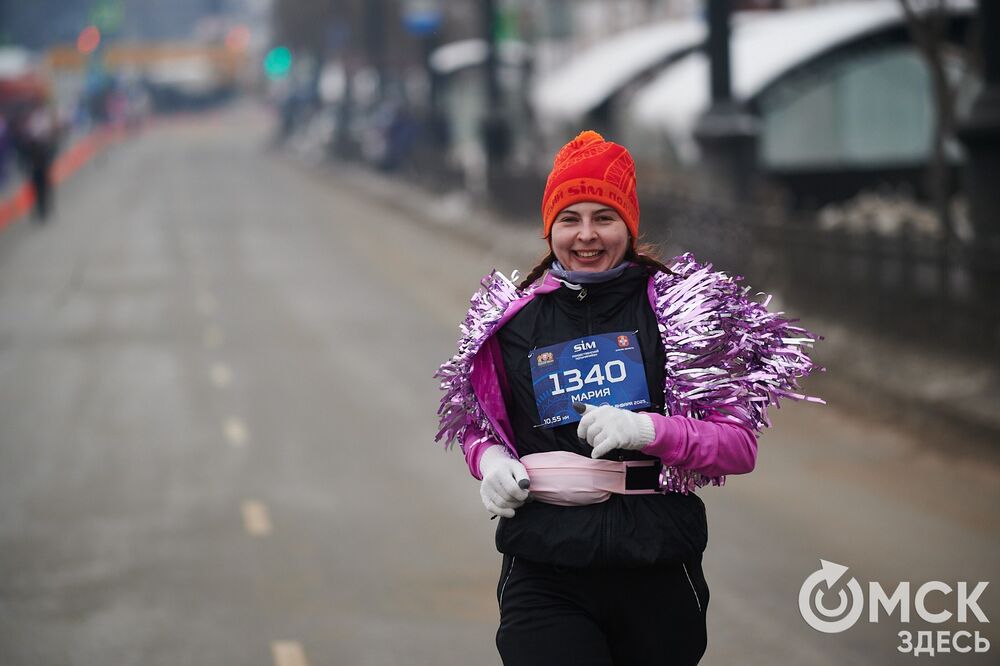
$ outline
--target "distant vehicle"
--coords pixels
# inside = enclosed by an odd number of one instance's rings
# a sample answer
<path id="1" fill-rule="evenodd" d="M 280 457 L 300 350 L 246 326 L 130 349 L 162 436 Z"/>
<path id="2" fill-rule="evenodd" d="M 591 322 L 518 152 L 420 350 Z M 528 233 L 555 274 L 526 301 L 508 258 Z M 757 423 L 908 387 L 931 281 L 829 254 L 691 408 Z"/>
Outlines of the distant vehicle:
<path id="1" fill-rule="evenodd" d="M 155 107 L 162 110 L 176 108 L 206 106 L 230 97 L 234 91 L 234 81 L 218 68 L 208 54 L 200 53 L 150 63 L 145 69 L 143 78 L 150 92 Z"/>
<path id="2" fill-rule="evenodd" d="M 223 45 L 188 43 L 125 43 L 109 45 L 102 55 L 101 66 L 110 74 L 127 74 L 130 79 L 142 81 L 151 96 L 152 105 L 158 110 L 169 110 L 204 107 L 228 99 L 236 92 L 239 80 L 246 63 L 246 53 L 227 48 Z M 63 46 L 50 49 L 47 56 L 49 66 L 55 70 L 84 70 L 88 65 L 88 60 L 73 47 Z"/>

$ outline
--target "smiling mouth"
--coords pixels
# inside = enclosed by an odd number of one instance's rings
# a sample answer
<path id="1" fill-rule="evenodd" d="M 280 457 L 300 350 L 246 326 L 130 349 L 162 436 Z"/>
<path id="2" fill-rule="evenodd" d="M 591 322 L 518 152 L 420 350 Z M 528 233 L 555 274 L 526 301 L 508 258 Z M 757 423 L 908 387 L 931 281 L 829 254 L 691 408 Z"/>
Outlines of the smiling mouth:
<path id="1" fill-rule="evenodd" d="M 591 250 L 587 251 L 574 251 L 575 255 L 581 258 L 592 258 L 597 256 L 603 252 L 603 250 Z"/>

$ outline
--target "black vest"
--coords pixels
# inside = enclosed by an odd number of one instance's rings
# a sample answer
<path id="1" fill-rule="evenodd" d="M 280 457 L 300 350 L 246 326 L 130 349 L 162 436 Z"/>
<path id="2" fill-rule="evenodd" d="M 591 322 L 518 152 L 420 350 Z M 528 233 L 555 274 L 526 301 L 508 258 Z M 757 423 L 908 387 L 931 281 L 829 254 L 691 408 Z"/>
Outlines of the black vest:
<path id="1" fill-rule="evenodd" d="M 640 343 L 652 407 L 648 410 L 663 413 L 663 377 L 665 356 L 655 317 L 647 297 L 648 269 L 635 265 L 613 280 L 575 290 L 564 286 L 551 293 L 537 296 L 497 333 L 509 386 L 506 403 L 514 434 L 514 443 L 520 455 L 566 449 L 589 457 L 591 448 L 576 436 L 576 423 L 549 429 L 534 427 L 540 422 L 532 386 L 528 354 L 533 349 L 589 335 L 621 331 L 635 331 Z M 562 507 L 532 501 L 517 510 L 514 519 L 501 519 L 496 534 L 497 548 L 502 552 L 531 560 L 564 566 L 587 567 L 640 566 L 684 561 L 703 551 L 707 543 L 707 526 L 703 502 L 694 494 L 667 493 L 662 495 L 614 495 L 606 502 L 588 506 Z M 606 456 L 615 460 L 649 458 L 640 452 L 619 450 Z"/>

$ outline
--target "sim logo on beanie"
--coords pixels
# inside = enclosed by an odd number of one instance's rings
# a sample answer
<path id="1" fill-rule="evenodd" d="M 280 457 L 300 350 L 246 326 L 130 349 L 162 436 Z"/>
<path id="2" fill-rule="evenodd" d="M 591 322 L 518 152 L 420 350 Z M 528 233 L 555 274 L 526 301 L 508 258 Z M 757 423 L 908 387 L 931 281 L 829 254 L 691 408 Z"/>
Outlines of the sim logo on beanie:
<path id="1" fill-rule="evenodd" d="M 607 141 L 597 132 L 587 129 L 564 146 L 555 156 L 553 168 L 548 177 L 542 201 L 542 213 L 544 229 L 543 238 L 549 236 L 553 222 L 560 211 L 573 204 L 588 201 L 606 203 L 620 213 L 634 241 L 638 236 L 639 210 L 636 188 L 635 164 L 627 149 L 616 143 Z"/>

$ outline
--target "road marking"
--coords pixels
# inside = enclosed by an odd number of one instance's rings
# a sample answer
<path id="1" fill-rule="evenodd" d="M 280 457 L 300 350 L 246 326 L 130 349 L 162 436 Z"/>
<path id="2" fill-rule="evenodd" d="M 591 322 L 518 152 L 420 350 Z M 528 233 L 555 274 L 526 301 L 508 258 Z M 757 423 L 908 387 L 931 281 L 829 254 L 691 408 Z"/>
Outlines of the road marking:
<path id="1" fill-rule="evenodd" d="M 220 347 L 224 339 L 224 334 L 221 328 L 218 325 L 212 324 L 206 328 L 203 338 L 205 346 L 210 349 Z"/>
<path id="2" fill-rule="evenodd" d="M 242 514 L 245 528 L 248 534 L 252 536 L 261 537 L 270 535 L 272 531 L 272 525 L 267 508 L 264 504 L 258 501 L 251 500 L 247 500 L 242 502 Z"/>
<path id="3" fill-rule="evenodd" d="M 200 312 L 205 315 L 208 316 L 215 314 L 217 307 L 217 300 L 212 294 L 205 291 L 199 293 L 197 300 L 197 306 Z"/>
<path id="4" fill-rule="evenodd" d="M 271 646 L 275 666 L 309 666 L 309 662 L 306 658 L 304 650 L 301 644 L 296 641 L 272 641 Z"/>
<path id="5" fill-rule="evenodd" d="M 246 427 L 242 420 L 236 417 L 230 417 L 224 424 L 223 428 L 225 436 L 231 445 L 235 447 L 241 447 L 245 444 L 248 437 L 248 432 Z"/>
<path id="6" fill-rule="evenodd" d="M 221 388 L 229 386 L 232 381 L 232 372 L 227 364 L 219 362 L 212 363 L 210 370 L 210 375 L 212 383 L 217 387 Z"/>

